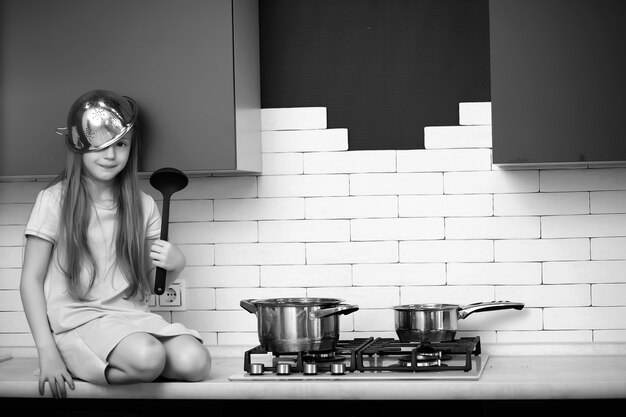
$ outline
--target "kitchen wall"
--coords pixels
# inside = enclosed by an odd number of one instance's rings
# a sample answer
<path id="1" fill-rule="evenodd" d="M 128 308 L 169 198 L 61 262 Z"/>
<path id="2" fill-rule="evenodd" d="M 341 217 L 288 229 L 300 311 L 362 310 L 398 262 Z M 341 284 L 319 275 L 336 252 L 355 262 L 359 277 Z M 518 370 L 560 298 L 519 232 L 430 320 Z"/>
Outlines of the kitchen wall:
<path id="1" fill-rule="evenodd" d="M 325 107 L 263 109 L 263 171 L 261 175 L 192 177 L 188 187 L 172 196 L 170 239 L 181 246 L 189 262 L 181 277 L 186 283 L 187 311 L 159 313 L 201 331 L 208 346 L 256 346 L 256 317 L 238 306 L 241 299 L 287 297 L 337 297 L 361 307 L 357 312 L 340 317 L 342 339 L 363 336 L 394 336 L 393 305 L 430 302 L 462 304 L 494 300 L 524 301 L 525 309 L 479 312 L 459 321 L 460 336 L 480 335 L 483 343 L 536 342 L 626 342 L 626 168 L 502 170 L 492 164 L 490 103 L 460 103 L 458 126 L 425 127 L 425 149 L 405 150 L 348 151 L 348 129 L 327 129 Z M 0 352 L 18 356 L 35 356 L 34 343 L 25 318 L 18 291 L 23 247 L 23 229 L 36 195 L 48 179 L 0 182 Z M 142 178 L 144 189 L 159 200 L 161 196 Z"/>

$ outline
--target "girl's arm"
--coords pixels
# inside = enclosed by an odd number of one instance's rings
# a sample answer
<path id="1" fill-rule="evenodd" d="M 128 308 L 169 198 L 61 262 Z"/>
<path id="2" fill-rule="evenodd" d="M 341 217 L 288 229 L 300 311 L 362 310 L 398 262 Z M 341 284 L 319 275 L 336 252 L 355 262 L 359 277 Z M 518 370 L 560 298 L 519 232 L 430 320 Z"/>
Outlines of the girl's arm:
<path id="1" fill-rule="evenodd" d="M 167 271 L 166 278 L 166 288 L 179 277 L 180 274 L 186 265 L 186 257 L 177 246 L 167 241 L 156 239 L 150 246 L 150 256 L 153 266 L 162 268 Z M 154 279 L 156 271 L 155 269 L 150 272 L 151 285 L 154 286 Z"/>
<path id="2" fill-rule="evenodd" d="M 46 302 L 43 287 L 44 279 L 52 252 L 53 243 L 40 238 L 28 235 L 26 242 L 20 286 L 20 293 L 26 317 L 38 351 L 40 372 L 39 377 L 39 391 L 42 396 L 45 390 L 45 382 L 49 383 L 53 398 L 66 397 L 65 383 L 74 390 L 74 382 L 58 350 L 49 325 L 46 309 Z"/>

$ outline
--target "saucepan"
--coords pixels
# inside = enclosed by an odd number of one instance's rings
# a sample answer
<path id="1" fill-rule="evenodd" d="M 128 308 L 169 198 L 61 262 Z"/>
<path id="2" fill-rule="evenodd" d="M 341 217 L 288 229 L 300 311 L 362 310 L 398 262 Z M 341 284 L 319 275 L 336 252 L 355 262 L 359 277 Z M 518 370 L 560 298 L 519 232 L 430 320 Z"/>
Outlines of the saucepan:
<path id="1" fill-rule="evenodd" d="M 343 304 L 343 300 L 334 298 L 274 298 L 272 299 L 246 299 L 240 301 L 240 306 L 249 312 L 257 315 L 258 335 L 260 344 L 266 351 L 276 353 L 321 352 L 335 350 L 339 336 L 339 315 L 345 315 L 356 311 L 360 308 L 355 305 Z"/>
<path id="2" fill-rule="evenodd" d="M 401 342 L 437 342 L 453 340 L 456 334 L 459 319 L 463 319 L 475 312 L 494 310 L 513 309 L 521 310 L 525 305 L 519 302 L 499 301 L 492 302 L 480 302 L 463 306 L 451 304 L 413 304 L 394 306 L 396 332 Z"/>

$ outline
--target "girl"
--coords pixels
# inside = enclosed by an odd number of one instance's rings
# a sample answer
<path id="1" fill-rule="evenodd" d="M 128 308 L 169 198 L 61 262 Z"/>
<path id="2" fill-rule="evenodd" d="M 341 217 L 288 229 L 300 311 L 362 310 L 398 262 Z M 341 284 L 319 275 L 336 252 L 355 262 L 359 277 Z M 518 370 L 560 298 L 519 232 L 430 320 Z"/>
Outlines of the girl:
<path id="1" fill-rule="evenodd" d="M 69 110 L 67 127 L 56 130 L 65 136 L 68 152 L 65 170 L 45 189 L 38 194 L 25 230 L 26 240 L 20 290 L 25 312 L 39 355 L 39 392 L 43 396 L 47 381 L 54 397 L 67 397 L 66 385 L 74 389 L 73 377 L 97 384 L 119 384 L 152 381 L 159 377 L 187 381 L 199 381 L 206 378 L 210 369 L 210 356 L 197 331 L 177 323 L 171 324 L 158 315 L 150 312 L 148 306 L 157 267 L 167 270 L 167 285 L 175 280 L 187 263 L 185 257 L 178 247 L 159 238 L 161 218 L 154 200 L 139 189 L 137 182 L 138 137 L 136 125 L 137 105 L 132 99 L 104 90 L 94 90 L 78 98 Z"/>

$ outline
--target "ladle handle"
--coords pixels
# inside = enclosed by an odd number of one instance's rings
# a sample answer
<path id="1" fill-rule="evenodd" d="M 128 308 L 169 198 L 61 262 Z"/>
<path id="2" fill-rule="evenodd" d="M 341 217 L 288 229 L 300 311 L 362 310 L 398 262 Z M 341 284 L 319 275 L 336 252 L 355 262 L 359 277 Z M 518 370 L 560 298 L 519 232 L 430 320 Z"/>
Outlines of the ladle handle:
<path id="1" fill-rule="evenodd" d="M 170 199 L 170 195 L 164 195 L 163 196 L 161 232 L 160 237 L 161 240 L 167 240 L 168 238 L 169 215 Z M 157 267 L 156 271 L 154 292 L 158 295 L 162 295 L 164 293 L 165 289 L 167 271 L 163 268 Z"/>

